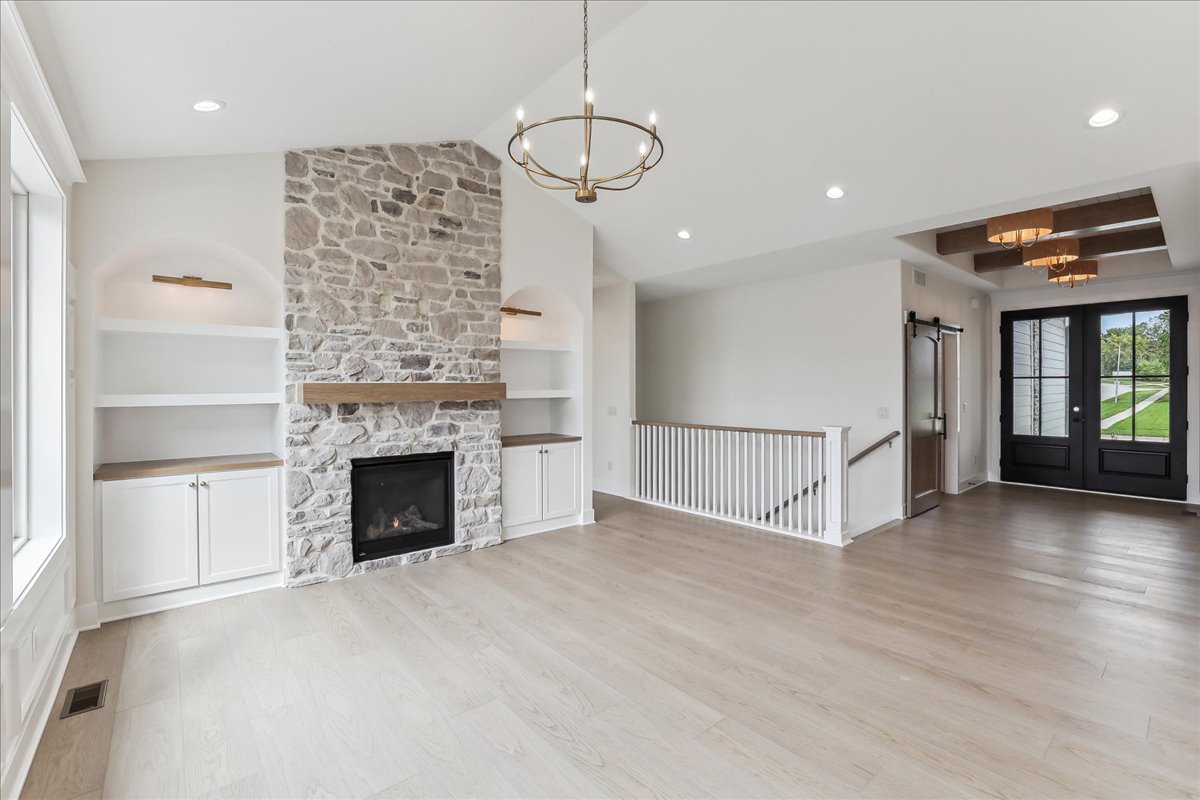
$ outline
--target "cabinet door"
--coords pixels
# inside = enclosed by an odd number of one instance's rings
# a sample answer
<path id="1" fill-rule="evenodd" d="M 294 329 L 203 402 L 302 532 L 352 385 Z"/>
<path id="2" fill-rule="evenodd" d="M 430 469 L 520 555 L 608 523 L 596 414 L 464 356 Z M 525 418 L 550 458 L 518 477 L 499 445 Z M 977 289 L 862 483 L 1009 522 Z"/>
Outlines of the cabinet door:
<path id="1" fill-rule="evenodd" d="M 201 473 L 199 477 L 199 574 L 201 585 L 271 572 L 280 568 L 280 536 L 279 471 L 273 468 L 262 469 Z"/>
<path id="2" fill-rule="evenodd" d="M 101 497 L 103 595 L 105 602 L 196 586 L 198 582 L 197 509 L 196 475 L 186 475 L 109 481 L 102 482 Z"/>
<path id="3" fill-rule="evenodd" d="M 543 476 L 543 520 L 580 514 L 581 509 L 580 496 L 580 447 L 578 441 L 544 445 L 542 472 Z"/>
<path id="4" fill-rule="evenodd" d="M 542 517 L 542 507 L 541 446 L 502 447 L 502 488 L 503 526 L 511 526 L 540 521 Z"/>

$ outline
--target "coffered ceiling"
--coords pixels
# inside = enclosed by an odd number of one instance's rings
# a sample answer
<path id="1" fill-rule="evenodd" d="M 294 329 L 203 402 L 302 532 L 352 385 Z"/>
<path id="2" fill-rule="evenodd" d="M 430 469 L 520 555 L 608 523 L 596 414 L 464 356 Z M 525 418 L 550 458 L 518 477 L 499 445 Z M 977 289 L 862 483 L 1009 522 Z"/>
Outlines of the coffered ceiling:
<path id="1" fill-rule="evenodd" d="M 1200 269 L 1200 4 L 1192 2 L 671 2 L 621 3 L 592 0 L 591 70 L 598 112 L 638 118 L 656 109 L 667 156 L 636 190 L 579 206 L 565 192 L 553 195 L 596 226 L 596 256 L 603 270 L 636 280 L 647 296 L 822 270 L 878 258 L 904 258 L 984 288 L 1001 286 L 1003 273 L 975 272 L 972 255 L 938 252 L 935 232 L 1025 208 L 1152 190 L 1169 256 L 1147 260 L 1167 270 Z M 575 111 L 580 104 L 580 6 L 574 2 L 391 3 L 197 2 L 88 2 L 18 3 L 83 157 L 108 158 L 261 151 L 296 146 L 469 137 L 502 155 L 520 103 L 532 119 Z M 578 142 L 538 140 L 539 158 L 577 162 Z M 1121 110 L 1121 122 L 1096 131 L 1085 120 L 1102 106 Z M 600 138 L 592 160 L 616 159 L 630 143 Z M 189 104 L 209 95 L 229 103 L 221 114 L 196 115 Z M 840 201 L 824 196 L 832 184 L 846 189 Z"/>

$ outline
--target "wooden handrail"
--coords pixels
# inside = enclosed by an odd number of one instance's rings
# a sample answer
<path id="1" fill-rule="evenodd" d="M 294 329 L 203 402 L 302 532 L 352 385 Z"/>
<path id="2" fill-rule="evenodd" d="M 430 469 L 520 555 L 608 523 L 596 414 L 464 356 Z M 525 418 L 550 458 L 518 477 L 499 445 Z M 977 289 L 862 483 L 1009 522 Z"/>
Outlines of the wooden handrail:
<path id="1" fill-rule="evenodd" d="M 797 501 L 811 491 L 815 491 L 817 487 L 827 476 L 823 473 L 818 480 L 812 482 L 811 486 L 805 486 L 802 490 L 757 519 L 761 522 L 767 518 L 778 514 L 792 502 Z M 866 456 L 900 436 L 900 430 L 890 432 L 855 455 L 848 459 L 847 465 L 852 466 Z"/>
<path id="2" fill-rule="evenodd" d="M 814 431 L 779 429 L 751 428 L 705 425 L 643 420 L 633 420 L 632 425 L 651 426 L 729 432 L 775 435 L 788 435 L 824 438 L 825 434 L 823 431 Z"/>

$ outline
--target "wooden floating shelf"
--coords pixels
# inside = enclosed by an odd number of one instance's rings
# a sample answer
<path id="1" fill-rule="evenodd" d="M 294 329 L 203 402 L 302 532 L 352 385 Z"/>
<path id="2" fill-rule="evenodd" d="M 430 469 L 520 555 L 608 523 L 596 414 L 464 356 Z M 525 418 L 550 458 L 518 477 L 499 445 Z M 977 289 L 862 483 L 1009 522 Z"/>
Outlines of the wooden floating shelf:
<path id="1" fill-rule="evenodd" d="M 582 436 L 551 433 L 541 433 L 537 434 L 530 434 L 501 436 L 502 447 L 513 447 L 581 441 Z"/>
<path id="2" fill-rule="evenodd" d="M 565 342 L 543 341 L 501 340 L 501 349 L 514 350 L 569 352 L 576 349 L 572 344 Z"/>
<path id="3" fill-rule="evenodd" d="M 504 399 L 506 395 L 506 384 L 497 382 L 452 382 L 444 383 L 422 382 L 397 383 L 357 382 L 313 382 L 297 384 L 297 403 L 310 405 L 348 403 L 358 403 L 363 404 Z"/>
<path id="4" fill-rule="evenodd" d="M 98 321 L 98 329 L 103 332 L 156 334 L 161 335 L 178 335 L 279 340 L 287 334 L 283 328 L 269 327 L 180 322 L 165 320 L 110 318 L 103 318 Z"/>
<path id="5" fill-rule="evenodd" d="M 96 469 L 93 476 L 95 480 L 113 480 L 134 478 L 167 476 L 205 472 L 228 471 L 283 466 L 284 460 L 271 452 L 252 454 L 173 459 L 103 464 Z"/>
<path id="6" fill-rule="evenodd" d="M 204 393 L 182 394 L 149 393 L 137 394 L 102 394 L 97 397 L 96 408 L 142 407 L 203 406 L 236 405 L 262 405 L 279 404 L 283 402 L 283 394 L 275 392 L 264 393 Z"/>
<path id="7" fill-rule="evenodd" d="M 569 398 L 573 396 L 573 391 L 569 389 L 533 389 L 529 390 L 509 390 L 505 399 L 556 399 Z"/>

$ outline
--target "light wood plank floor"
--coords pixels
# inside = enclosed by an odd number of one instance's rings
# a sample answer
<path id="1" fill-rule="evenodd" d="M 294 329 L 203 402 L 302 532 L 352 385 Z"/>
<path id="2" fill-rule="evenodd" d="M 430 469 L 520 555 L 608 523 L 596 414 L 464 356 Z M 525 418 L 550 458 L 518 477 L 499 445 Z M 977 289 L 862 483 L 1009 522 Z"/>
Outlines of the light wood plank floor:
<path id="1" fill-rule="evenodd" d="M 577 797 L 1147 798 L 1196 796 L 1200 784 L 1200 523 L 1173 505 L 989 484 L 841 551 L 598 495 L 596 526 L 521 539 L 499 547 L 306 589 L 271 591 L 117 623 L 80 635 L 66 685 L 108 676 L 113 682 L 107 709 L 48 725 L 23 795 L 30 798 Z"/>

